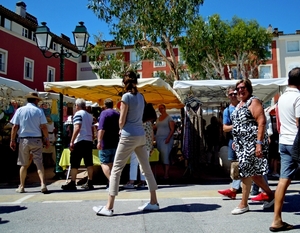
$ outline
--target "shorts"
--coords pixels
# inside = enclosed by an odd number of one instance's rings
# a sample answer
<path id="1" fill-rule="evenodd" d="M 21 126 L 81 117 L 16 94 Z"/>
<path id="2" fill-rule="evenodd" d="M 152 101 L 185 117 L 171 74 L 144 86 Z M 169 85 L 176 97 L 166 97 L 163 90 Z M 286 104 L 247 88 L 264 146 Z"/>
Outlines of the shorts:
<path id="1" fill-rule="evenodd" d="M 39 170 L 43 164 L 43 157 L 42 155 L 43 143 L 41 138 L 23 138 L 25 139 L 20 139 L 19 144 L 18 159 L 17 164 L 22 166 L 26 166 L 28 165 L 32 155 L 33 162 L 35 163 Z"/>
<path id="2" fill-rule="evenodd" d="M 102 164 L 106 164 L 113 163 L 116 152 L 116 149 L 103 149 L 105 150 L 100 150 L 99 153 L 99 159 L 101 163 Z"/>
<path id="3" fill-rule="evenodd" d="M 73 167 L 79 169 L 82 158 L 84 159 L 84 163 L 86 167 L 93 166 L 93 153 L 92 155 L 93 149 L 93 143 L 94 142 L 90 141 L 83 140 L 76 143 L 75 143 L 73 151 L 71 151 L 70 161 L 72 169 Z"/>
<path id="4" fill-rule="evenodd" d="M 291 155 L 292 145 L 289 145 L 279 144 L 279 147 L 281 159 L 280 178 L 291 179 L 293 178 L 296 172 L 298 167 L 298 163 L 294 162 L 292 159 Z"/>

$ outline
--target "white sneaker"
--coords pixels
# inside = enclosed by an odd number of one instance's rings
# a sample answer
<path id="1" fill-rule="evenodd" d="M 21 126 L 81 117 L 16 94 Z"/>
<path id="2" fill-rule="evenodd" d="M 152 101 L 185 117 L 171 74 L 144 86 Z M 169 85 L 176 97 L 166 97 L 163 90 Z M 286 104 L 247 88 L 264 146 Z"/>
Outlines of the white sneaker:
<path id="1" fill-rule="evenodd" d="M 266 209 L 272 207 L 274 204 L 275 198 L 273 198 L 273 200 L 269 202 L 267 201 L 265 201 L 261 207 L 262 209 Z"/>
<path id="2" fill-rule="evenodd" d="M 146 211 L 157 211 L 159 210 L 159 206 L 158 202 L 157 204 L 152 204 L 149 202 L 150 203 L 146 203 L 142 206 L 138 207 L 139 210 Z"/>
<path id="3" fill-rule="evenodd" d="M 249 206 L 248 206 L 244 208 L 242 208 L 236 207 L 235 209 L 230 212 L 234 215 L 237 215 L 242 214 L 249 211 Z"/>
<path id="4" fill-rule="evenodd" d="M 97 215 L 108 216 L 112 216 L 113 214 L 113 209 L 109 210 L 104 206 L 94 206 L 93 209 L 96 213 Z"/>
<path id="5" fill-rule="evenodd" d="M 44 183 L 41 187 L 41 193 L 45 193 L 44 194 L 48 192 L 48 190 L 45 184 Z"/>

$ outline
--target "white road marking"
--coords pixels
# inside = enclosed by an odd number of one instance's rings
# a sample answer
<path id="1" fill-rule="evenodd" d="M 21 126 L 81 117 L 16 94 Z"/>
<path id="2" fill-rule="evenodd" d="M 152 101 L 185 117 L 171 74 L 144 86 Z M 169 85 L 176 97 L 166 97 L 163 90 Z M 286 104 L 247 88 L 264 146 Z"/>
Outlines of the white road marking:
<path id="1" fill-rule="evenodd" d="M 26 200 L 36 195 L 28 195 L 24 196 L 24 197 L 17 200 L 11 203 L 17 204 L 21 203 Z"/>
<path id="2" fill-rule="evenodd" d="M 84 201 L 82 200 L 66 200 L 62 201 L 44 201 L 41 203 L 78 203 Z"/>

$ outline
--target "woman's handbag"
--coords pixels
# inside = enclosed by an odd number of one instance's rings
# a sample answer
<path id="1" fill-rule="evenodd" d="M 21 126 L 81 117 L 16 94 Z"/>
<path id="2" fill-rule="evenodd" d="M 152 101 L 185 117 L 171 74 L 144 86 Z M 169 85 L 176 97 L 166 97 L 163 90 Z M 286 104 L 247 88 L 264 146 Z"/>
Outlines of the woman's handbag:
<path id="1" fill-rule="evenodd" d="M 293 161 L 296 161 L 294 162 L 300 163 L 300 128 L 298 128 L 298 131 L 293 144 L 291 154 Z"/>
<path id="2" fill-rule="evenodd" d="M 231 180 L 236 180 L 241 179 L 239 171 L 239 162 L 237 161 L 233 161 L 231 162 L 230 177 L 233 179 Z"/>

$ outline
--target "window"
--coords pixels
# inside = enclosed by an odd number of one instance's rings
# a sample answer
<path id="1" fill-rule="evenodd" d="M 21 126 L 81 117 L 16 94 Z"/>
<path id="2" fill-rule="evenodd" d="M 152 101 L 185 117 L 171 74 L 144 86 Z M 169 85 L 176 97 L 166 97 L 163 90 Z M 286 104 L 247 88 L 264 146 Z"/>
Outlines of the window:
<path id="1" fill-rule="evenodd" d="M 180 79 L 183 80 L 190 80 L 190 73 L 186 70 L 185 70 L 181 72 L 180 75 Z"/>
<path id="2" fill-rule="evenodd" d="M 5 74 L 7 74 L 7 62 L 8 52 L 6 50 L 0 49 L 0 73 Z"/>
<path id="3" fill-rule="evenodd" d="M 11 21 L 5 18 L 4 21 L 4 28 L 7 28 L 5 29 L 11 30 Z"/>
<path id="4" fill-rule="evenodd" d="M 57 45 L 54 41 L 52 44 L 52 49 L 56 51 L 57 51 Z"/>
<path id="5" fill-rule="evenodd" d="M 299 46 L 299 41 L 287 41 L 287 52 L 298 52 L 300 51 Z"/>
<path id="6" fill-rule="evenodd" d="M 270 65 L 262 65 L 260 66 L 259 67 L 259 78 L 262 79 L 267 79 L 272 78 L 272 74 L 271 67 Z"/>
<path id="7" fill-rule="evenodd" d="M 141 70 L 142 68 L 142 62 L 140 56 L 138 56 L 138 54 L 134 51 L 133 50 L 130 54 L 131 61 L 130 62 L 135 68 L 137 70 Z"/>
<path id="8" fill-rule="evenodd" d="M 24 79 L 26 80 L 33 81 L 34 64 L 34 61 L 28 58 L 25 58 L 24 61 Z"/>
<path id="9" fill-rule="evenodd" d="M 272 48 L 271 44 L 266 47 L 267 53 L 267 59 L 270 59 L 271 61 L 272 57 Z"/>
<path id="10" fill-rule="evenodd" d="M 48 66 L 47 69 L 47 82 L 54 82 L 55 80 L 55 68 L 54 68 L 50 66 Z"/>
<path id="11" fill-rule="evenodd" d="M 166 75 L 166 71 L 154 71 L 153 74 L 154 79 L 155 78 L 159 78 L 167 76 Z"/>
<path id="12" fill-rule="evenodd" d="M 137 72 L 138 74 L 138 78 L 142 79 L 143 77 L 142 76 L 142 72 Z"/>
<path id="13" fill-rule="evenodd" d="M 28 38 L 29 38 L 28 34 L 29 36 L 28 29 L 24 28 L 23 28 L 22 29 L 22 36 Z"/>
<path id="14" fill-rule="evenodd" d="M 154 67 L 165 67 L 166 66 L 166 62 L 162 61 L 155 61 L 154 63 Z"/>
<path id="15" fill-rule="evenodd" d="M 233 79 L 238 79 L 237 75 L 238 77 L 238 71 L 237 67 L 231 67 L 231 71 L 232 73 L 231 74 Z M 243 77 L 241 73 L 239 79 L 242 79 Z"/>

